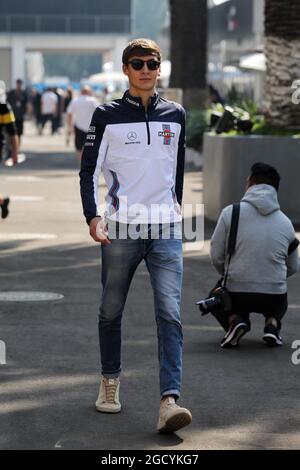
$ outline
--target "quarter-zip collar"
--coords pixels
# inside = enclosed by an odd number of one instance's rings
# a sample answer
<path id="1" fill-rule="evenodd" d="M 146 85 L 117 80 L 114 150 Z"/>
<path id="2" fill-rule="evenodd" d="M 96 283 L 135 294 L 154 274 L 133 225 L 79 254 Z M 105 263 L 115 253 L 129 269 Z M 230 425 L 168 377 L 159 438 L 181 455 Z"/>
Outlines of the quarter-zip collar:
<path id="1" fill-rule="evenodd" d="M 156 91 L 150 98 L 149 104 L 146 110 L 144 107 L 141 98 L 132 96 L 129 92 L 129 90 L 127 90 L 124 94 L 122 100 L 125 105 L 128 106 L 133 109 L 143 112 L 146 126 L 147 138 L 147 145 L 149 146 L 151 143 L 151 139 L 149 121 L 149 112 L 156 107 L 157 103 L 158 103 L 159 97 L 158 93 Z"/>
<path id="2" fill-rule="evenodd" d="M 133 109 L 145 111 L 142 101 L 140 97 L 133 96 L 129 93 L 128 89 L 124 94 L 122 100 L 125 104 Z M 157 104 L 159 99 L 159 96 L 157 92 L 156 92 L 150 97 L 150 101 L 147 110 L 154 108 Z"/>

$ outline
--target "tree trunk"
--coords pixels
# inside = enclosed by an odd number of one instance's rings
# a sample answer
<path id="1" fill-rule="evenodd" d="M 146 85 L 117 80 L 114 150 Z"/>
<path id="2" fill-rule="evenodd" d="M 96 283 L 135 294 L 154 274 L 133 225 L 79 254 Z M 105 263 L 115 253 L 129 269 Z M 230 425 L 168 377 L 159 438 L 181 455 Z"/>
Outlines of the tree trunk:
<path id="1" fill-rule="evenodd" d="M 266 113 L 265 111 L 266 122 L 273 127 L 289 129 L 300 129 L 300 104 L 293 103 L 292 96 L 295 91 L 292 89 L 292 85 L 295 80 L 300 79 L 300 0 L 289 2 L 285 0 L 265 0 L 265 51 L 267 63 L 266 80 Z"/>
<path id="2" fill-rule="evenodd" d="M 183 105 L 188 108 L 204 107 L 207 99 L 206 80 L 207 58 L 207 0 L 170 0 L 171 24 L 171 61 L 172 65 L 170 83 L 170 87 L 183 88 Z"/>

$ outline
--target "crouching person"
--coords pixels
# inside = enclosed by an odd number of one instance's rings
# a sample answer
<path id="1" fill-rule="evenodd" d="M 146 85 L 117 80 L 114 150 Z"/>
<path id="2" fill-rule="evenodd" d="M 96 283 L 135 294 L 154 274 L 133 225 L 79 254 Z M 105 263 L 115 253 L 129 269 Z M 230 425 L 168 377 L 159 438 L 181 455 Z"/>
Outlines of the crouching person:
<path id="1" fill-rule="evenodd" d="M 244 334 L 250 331 L 251 326 L 249 316 L 252 311 L 265 315 L 265 323 L 263 339 L 268 346 L 282 346 L 281 329 L 281 321 L 288 308 L 287 287 L 287 278 L 297 272 L 299 264 L 298 253 L 299 242 L 295 237 L 295 233 L 292 223 L 280 209 L 277 196 L 280 180 L 280 176 L 275 168 L 264 163 L 255 163 L 251 168 L 251 172 L 246 183 L 246 192 L 240 203 L 240 212 L 235 251 L 230 262 L 227 282 L 227 286 L 232 302 L 232 310 L 226 314 L 225 325 L 226 333 L 221 343 L 221 347 L 236 347 Z M 232 205 L 223 209 L 212 237 L 211 244 L 211 255 L 212 263 L 219 273 L 223 274 L 226 267 L 226 252 L 231 221 Z"/>

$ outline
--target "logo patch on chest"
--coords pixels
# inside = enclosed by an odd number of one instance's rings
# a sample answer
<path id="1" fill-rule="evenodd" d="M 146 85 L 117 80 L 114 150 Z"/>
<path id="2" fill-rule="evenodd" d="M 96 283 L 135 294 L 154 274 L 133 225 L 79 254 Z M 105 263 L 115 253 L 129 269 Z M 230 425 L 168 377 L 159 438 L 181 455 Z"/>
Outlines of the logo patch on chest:
<path id="1" fill-rule="evenodd" d="M 162 124 L 163 131 L 159 131 L 158 134 L 158 136 L 162 136 L 164 139 L 163 144 L 166 145 L 170 145 L 171 143 L 171 137 L 172 139 L 175 135 L 175 133 L 170 131 L 172 130 L 171 129 L 169 124 Z"/>
<path id="2" fill-rule="evenodd" d="M 138 136 L 136 132 L 132 131 L 130 131 L 129 133 L 128 131 L 127 137 L 128 141 L 124 143 L 127 144 L 140 144 L 141 142 L 137 140 Z"/>

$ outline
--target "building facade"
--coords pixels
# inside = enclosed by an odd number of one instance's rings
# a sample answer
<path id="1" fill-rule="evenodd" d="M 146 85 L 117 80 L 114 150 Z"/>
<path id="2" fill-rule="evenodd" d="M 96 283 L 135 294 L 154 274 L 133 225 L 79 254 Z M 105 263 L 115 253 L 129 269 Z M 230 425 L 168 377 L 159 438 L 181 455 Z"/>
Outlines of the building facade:
<path id="1" fill-rule="evenodd" d="M 51 0 L 51 2 L 42 2 L 38 0 L 11 0 L 7 2 L 0 2 L 0 53 L 1 77 L 11 86 L 17 78 L 25 79 L 25 61 L 27 51 L 38 52 L 48 51 L 55 52 L 71 51 L 76 52 L 94 51 L 104 55 L 104 60 L 109 60 L 119 65 L 122 51 L 131 34 L 132 24 L 132 15 L 131 0 L 73 0 Z"/>

